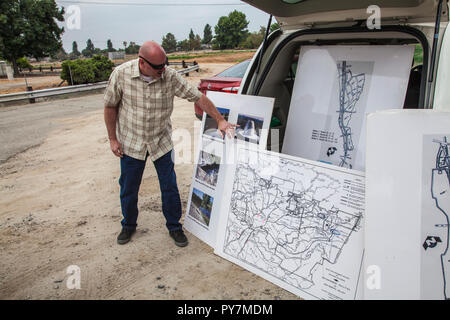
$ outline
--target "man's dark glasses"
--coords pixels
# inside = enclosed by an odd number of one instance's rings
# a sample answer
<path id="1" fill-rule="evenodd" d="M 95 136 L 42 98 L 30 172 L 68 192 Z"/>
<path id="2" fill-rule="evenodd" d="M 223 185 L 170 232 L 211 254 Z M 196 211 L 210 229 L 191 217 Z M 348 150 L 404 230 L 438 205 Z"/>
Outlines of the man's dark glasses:
<path id="1" fill-rule="evenodd" d="M 142 59 L 153 68 L 157 70 L 161 70 L 162 69 L 167 65 L 168 65 L 168 60 L 167 56 L 166 59 L 165 63 L 158 65 L 153 64 L 143 57 L 141 56 L 138 57 Z"/>

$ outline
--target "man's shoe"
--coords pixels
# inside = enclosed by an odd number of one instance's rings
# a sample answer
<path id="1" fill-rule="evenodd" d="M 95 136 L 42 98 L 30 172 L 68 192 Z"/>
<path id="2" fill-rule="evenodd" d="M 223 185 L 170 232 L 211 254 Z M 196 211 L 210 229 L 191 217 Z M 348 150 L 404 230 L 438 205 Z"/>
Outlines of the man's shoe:
<path id="1" fill-rule="evenodd" d="M 174 239 L 176 245 L 180 247 L 184 247 L 188 245 L 188 240 L 186 236 L 184 234 L 183 230 L 180 229 L 180 230 L 169 231 L 170 236 Z"/>
<path id="2" fill-rule="evenodd" d="M 130 241 L 132 235 L 135 231 L 136 230 L 131 230 L 124 228 L 122 228 L 122 230 L 117 239 L 118 244 L 125 244 Z"/>

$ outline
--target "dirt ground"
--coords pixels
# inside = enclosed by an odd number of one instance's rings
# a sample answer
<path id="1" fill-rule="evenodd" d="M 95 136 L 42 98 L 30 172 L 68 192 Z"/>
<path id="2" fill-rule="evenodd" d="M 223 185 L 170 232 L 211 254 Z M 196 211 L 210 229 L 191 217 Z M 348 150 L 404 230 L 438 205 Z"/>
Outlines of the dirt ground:
<path id="1" fill-rule="evenodd" d="M 50 88 L 56 88 L 60 84 L 62 80 L 59 76 L 44 76 L 40 77 L 30 77 L 26 79 L 26 83 L 24 78 L 15 78 L 14 80 L 0 79 L 0 94 L 4 94 L 27 91 L 27 84 L 32 87 L 33 90 L 45 89 Z M 67 86 L 66 81 L 60 86 Z"/>
<path id="2" fill-rule="evenodd" d="M 251 59 L 253 57 L 254 53 L 255 52 L 234 52 L 236 53 L 229 54 L 225 54 L 217 56 L 199 57 L 200 58 L 185 59 L 185 61 L 190 62 L 194 61 L 194 60 L 200 64 L 205 63 L 230 63 L 232 64 L 243 61 L 247 59 Z"/>
<path id="3" fill-rule="evenodd" d="M 11 157 L 0 165 L 0 299 L 298 299 L 294 295 L 278 287 L 214 254 L 213 249 L 187 232 L 190 244 L 184 248 L 176 247 L 167 232 L 161 209 L 160 193 L 155 170 L 151 162 L 147 163 L 140 192 L 138 228 L 130 243 L 121 246 L 116 243 L 121 217 L 118 180 L 120 172 L 119 161 L 110 151 L 103 119 L 102 94 L 95 94 L 88 100 L 98 107 L 93 110 L 88 108 L 78 114 L 62 115 L 52 121 L 56 124 L 45 131 L 39 144 Z M 194 145 L 194 116 L 192 103 L 176 98 L 172 120 L 174 128 L 186 128 L 190 133 Z M 183 218 L 193 171 L 193 163 L 176 165 L 177 178 L 183 205 Z M 213 75 L 231 64 L 203 64 L 201 74 L 192 74 L 188 79 L 197 85 L 200 78 Z M 80 269 L 80 289 L 73 288 L 70 265 Z M 76 103 L 80 98 L 54 101 L 55 107 L 64 108 L 65 103 Z M 7 112 L 31 112 L 31 107 L 21 106 Z"/>

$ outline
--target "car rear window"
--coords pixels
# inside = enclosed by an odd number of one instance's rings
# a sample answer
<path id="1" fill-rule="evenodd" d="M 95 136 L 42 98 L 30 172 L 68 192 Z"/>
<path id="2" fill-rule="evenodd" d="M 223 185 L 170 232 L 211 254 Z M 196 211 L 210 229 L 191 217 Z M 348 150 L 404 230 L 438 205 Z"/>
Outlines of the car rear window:
<path id="1" fill-rule="evenodd" d="M 239 78 L 243 78 L 243 77 L 248 66 L 250 62 L 250 60 L 246 60 L 246 61 L 240 63 L 233 66 L 218 74 L 216 75 L 219 77 L 228 77 Z"/>

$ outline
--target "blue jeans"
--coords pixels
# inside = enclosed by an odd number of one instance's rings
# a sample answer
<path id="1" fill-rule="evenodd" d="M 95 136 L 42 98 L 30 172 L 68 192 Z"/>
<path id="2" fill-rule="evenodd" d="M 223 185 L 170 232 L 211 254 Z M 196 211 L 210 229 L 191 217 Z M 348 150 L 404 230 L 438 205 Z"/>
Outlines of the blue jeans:
<path id="1" fill-rule="evenodd" d="M 141 160 L 135 159 L 124 154 L 121 160 L 121 175 L 119 180 L 120 188 L 120 196 L 123 219 L 121 222 L 123 228 L 131 230 L 135 230 L 137 226 L 138 210 L 138 194 L 148 154 L 147 152 L 146 160 Z M 166 226 L 169 231 L 178 230 L 183 227 L 179 222 L 182 214 L 181 203 L 175 175 L 174 166 L 171 155 L 172 151 L 166 154 L 153 162 L 157 172 L 160 186 L 162 201 L 162 210 L 166 220 Z"/>

